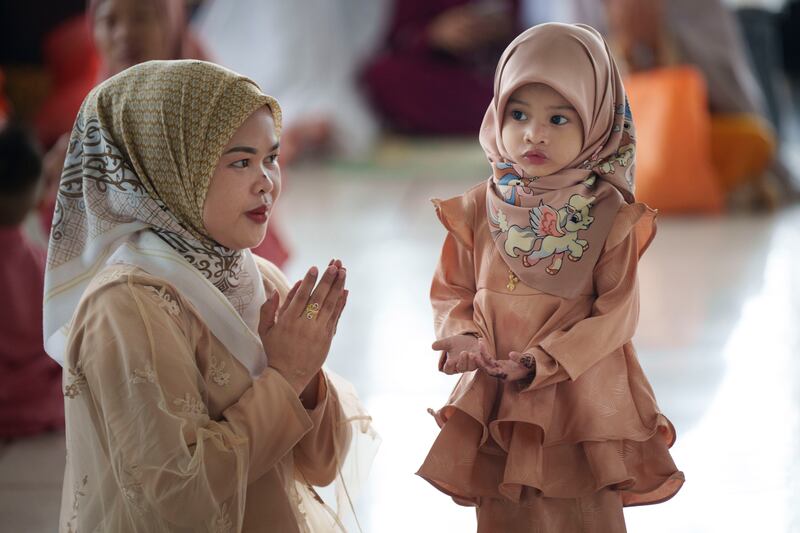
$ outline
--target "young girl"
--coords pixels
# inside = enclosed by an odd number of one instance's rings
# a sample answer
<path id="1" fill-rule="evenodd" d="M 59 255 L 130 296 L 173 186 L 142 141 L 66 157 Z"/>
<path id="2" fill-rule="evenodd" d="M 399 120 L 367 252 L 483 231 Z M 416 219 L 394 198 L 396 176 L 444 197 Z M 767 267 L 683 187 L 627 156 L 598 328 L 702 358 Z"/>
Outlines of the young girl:
<path id="1" fill-rule="evenodd" d="M 448 232 L 431 290 L 441 371 L 463 374 L 445 406 L 434 414 L 442 429 L 418 474 L 461 504 L 477 506 L 478 532 L 624 532 L 623 506 L 661 502 L 676 494 L 685 479 L 667 451 L 676 438 L 672 424 L 661 414 L 631 343 L 638 316 L 637 262 L 655 233 L 654 212 L 633 198 L 635 138 L 631 116 L 617 68 L 600 34 L 584 25 L 545 24 L 531 28 L 516 38 L 505 51 L 496 70 L 494 97 L 481 124 L 480 140 L 494 171 L 491 178 L 456 198 L 435 202 L 437 213 Z"/>

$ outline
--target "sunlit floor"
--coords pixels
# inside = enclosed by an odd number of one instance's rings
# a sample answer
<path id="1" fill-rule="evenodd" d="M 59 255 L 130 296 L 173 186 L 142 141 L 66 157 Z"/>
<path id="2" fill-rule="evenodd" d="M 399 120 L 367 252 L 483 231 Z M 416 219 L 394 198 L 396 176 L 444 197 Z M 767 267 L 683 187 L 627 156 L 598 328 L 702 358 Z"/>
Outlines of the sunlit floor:
<path id="1" fill-rule="evenodd" d="M 679 430 L 673 457 L 688 479 L 678 496 L 661 505 L 626 510 L 629 532 L 800 532 L 800 246 L 800 207 L 770 215 L 705 218 L 660 219 L 658 236 L 641 262 L 641 319 L 636 341 L 641 361 L 650 378 L 663 409 Z M 356 385 L 383 439 L 369 482 L 356 505 L 364 532 L 474 532 L 474 510 L 458 506 L 414 474 L 436 434 L 436 425 L 425 409 L 442 404 L 456 379 L 436 372 L 437 355 L 429 349 L 433 336 L 427 292 L 444 233 L 433 212 L 428 198 L 454 196 L 481 179 L 482 169 L 478 147 L 455 145 L 407 153 L 402 146 L 384 150 L 380 176 L 361 166 L 305 167 L 289 172 L 276 223 L 293 244 L 293 259 L 287 270 L 290 278 L 298 278 L 310 264 L 323 265 L 336 256 L 346 263 L 351 294 L 328 364 Z M 0 452 L 0 531 L 56 531 L 63 460 L 62 436 L 55 435 L 14 443 Z M 440 173 L 443 150 L 453 153 L 460 166 Z"/>

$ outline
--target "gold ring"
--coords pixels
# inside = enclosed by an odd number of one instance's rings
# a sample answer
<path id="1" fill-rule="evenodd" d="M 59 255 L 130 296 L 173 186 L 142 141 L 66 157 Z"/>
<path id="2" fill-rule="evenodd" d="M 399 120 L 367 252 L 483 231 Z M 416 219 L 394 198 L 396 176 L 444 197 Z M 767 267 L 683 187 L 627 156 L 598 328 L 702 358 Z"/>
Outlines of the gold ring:
<path id="1" fill-rule="evenodd" d="M 308 304 L 305 309 L 305 318 L 309 320 L 315 319 L 320 309 L 320 306 L 317 302 L 312 304 Z"/>

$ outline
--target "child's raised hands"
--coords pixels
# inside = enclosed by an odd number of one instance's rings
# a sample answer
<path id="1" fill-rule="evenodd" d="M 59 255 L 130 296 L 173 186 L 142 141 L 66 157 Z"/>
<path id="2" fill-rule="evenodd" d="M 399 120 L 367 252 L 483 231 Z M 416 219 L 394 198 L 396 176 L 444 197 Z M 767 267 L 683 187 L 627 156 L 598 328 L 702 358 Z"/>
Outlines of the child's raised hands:
<path id="1" fill-rule="evenodd" d="M 432 345 L 433 350 L 443 351 L 439 363 L 439 370 L 449 375 L 459 373 L 475 370 L 479 367 L 478 360 L 480 356 L 480 349 L 477 337 L 470 335 L 456 335 L 437 340 Z"/>
<path id="2" fill-rule="evenodd" d="M 499 360 L 490 355 L 483 339 L 481 339 L 479 343 L 480 352 L 477 361 L 480 368 L 491 376 L 508 382 L 526 379 L 532 379 L 535 375 L 535 360 L 531 355 L 513 351 L 509 353 L 509 359 Z"/>

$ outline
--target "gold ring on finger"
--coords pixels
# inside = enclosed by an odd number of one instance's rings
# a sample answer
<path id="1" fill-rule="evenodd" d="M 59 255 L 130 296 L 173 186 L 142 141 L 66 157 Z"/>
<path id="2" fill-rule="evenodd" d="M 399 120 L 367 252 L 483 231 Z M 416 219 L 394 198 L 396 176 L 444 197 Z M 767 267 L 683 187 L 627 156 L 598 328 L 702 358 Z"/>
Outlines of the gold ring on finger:
<path id="1" fill-rule="evenodd" d="M 314 303 L 312 304 L 308 304 L 305 309 L 304 314 L 305 312 L 305 318 L 309 320 L 314 320 L 319 312 L 320 308 L 319 303 Z"/>

